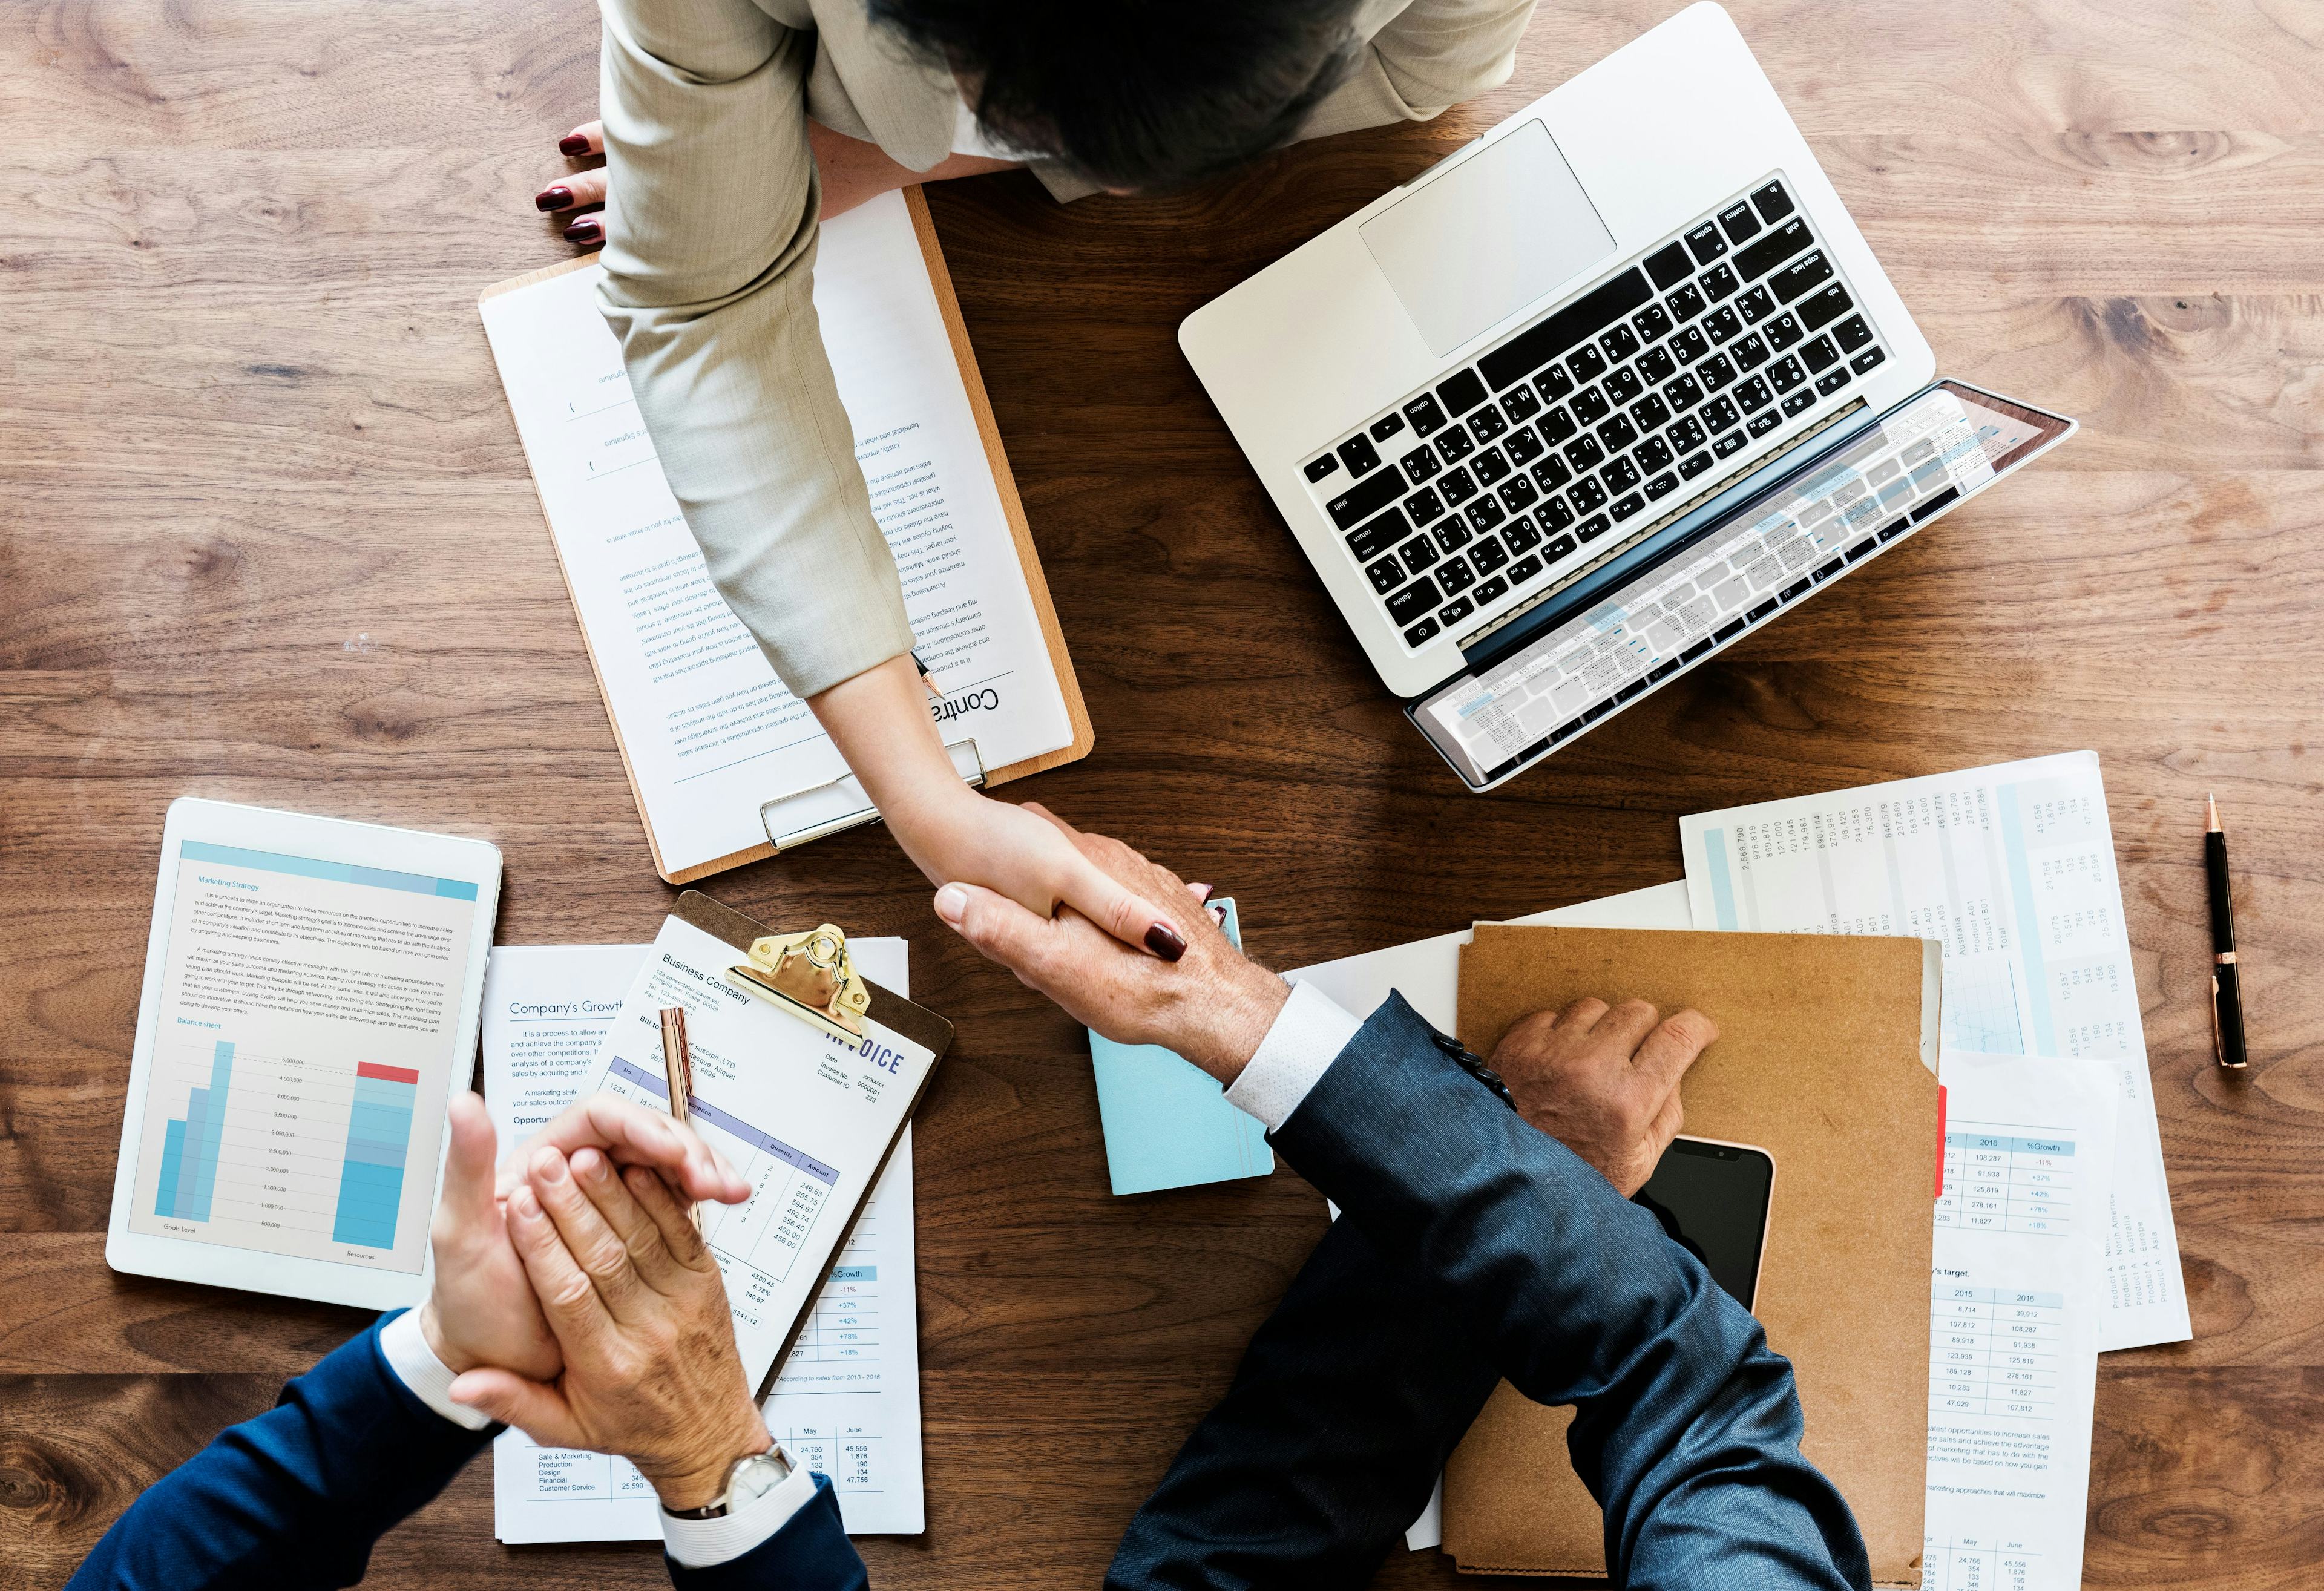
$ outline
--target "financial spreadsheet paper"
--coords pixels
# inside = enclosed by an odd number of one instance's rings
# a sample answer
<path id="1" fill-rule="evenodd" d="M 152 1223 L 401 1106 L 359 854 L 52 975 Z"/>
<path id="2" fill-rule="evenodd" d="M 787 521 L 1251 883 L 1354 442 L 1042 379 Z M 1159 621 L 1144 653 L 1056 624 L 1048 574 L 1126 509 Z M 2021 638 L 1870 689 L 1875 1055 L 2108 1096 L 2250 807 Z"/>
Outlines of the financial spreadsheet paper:
<path id="1" fill-rule="evenodd" d="M 926 1528 L 918 1345 L 912 1142 L 907 1127 L 762 1408 L 770 1429 L 797 1459 L 833 1480 L 851 1534 L 918 1534 Z M 505 1153 L 580 1095 L 594 1071 L 603 1040 L 651 947 L 634 944 L 494 948 L 488 964 L 481 1048 L 487 1103 Z M 658 1504 L 650 1485 L 626 1459 L 592 1452 L 540 1448 L 512 1428 L 493 1444 L 495 1535 L 507 1543 L 660 1539 Z M 849 947 L 864 976 L 899 994 L 908 989 L 907 944 L 902 939 L 856 938 Z"/>
<path id="2" fill-rule="evenodd" d="M 2082 751 L 1692 815 L 1681 820 L 1691 909 L 1697 925 L 1750 931 L 1914 935 L 1943 943 L 1942 1018 L 1946 1048 L 1992 1054 L 2102 1059 L 2113 1063 L 2122 1106 L 2119 1154 L 2110 1191 L 2101 1350 L 2185 1340 L 2190 1328 L 2107 812 L 2097 754 Z"/>

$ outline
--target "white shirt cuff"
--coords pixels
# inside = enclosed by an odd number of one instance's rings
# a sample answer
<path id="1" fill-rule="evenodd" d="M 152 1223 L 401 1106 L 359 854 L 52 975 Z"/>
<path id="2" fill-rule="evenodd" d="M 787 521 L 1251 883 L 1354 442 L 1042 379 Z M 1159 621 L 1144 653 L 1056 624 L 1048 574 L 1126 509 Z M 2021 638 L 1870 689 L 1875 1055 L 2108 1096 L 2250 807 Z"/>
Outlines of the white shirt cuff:
<path id="1" fill-rule="evenodd" d="M 482 1430 L 493 1422 L 488 1415 L 454 1402 L 448 1393 L 456 1374 L 431 1351 L 420 1329 L 418 1310 L 409 1310 L 384 1326 L 380 1334 L 380 1347 L 392 1371 L 412 1393 L 438 1414 L 469 1430 Z"/>
<path id="2" fill-rule="evenodd" d="M 1362 1025 L 1313 986 L 1295 982 L 1291 994 L 1253 1055 L 1225 1096 L 1228 1101 L 1260 1121 L 1269 1133 L 1279 1131 Z"/>
<path id="3" fill-rule="evenodd" d="M 774 1536 L 816 1494 L 814 1475 L 802 1464 L 796 1464 L 789 1476 L 775 1487 L 724 1517 L 704 1520 L 675 1518 L 665 1511 L 659 1514 L 666 1547 L 670 1558 L 685 1568 L 702 1568 L 722 1564 L 747 1554 Z"/>

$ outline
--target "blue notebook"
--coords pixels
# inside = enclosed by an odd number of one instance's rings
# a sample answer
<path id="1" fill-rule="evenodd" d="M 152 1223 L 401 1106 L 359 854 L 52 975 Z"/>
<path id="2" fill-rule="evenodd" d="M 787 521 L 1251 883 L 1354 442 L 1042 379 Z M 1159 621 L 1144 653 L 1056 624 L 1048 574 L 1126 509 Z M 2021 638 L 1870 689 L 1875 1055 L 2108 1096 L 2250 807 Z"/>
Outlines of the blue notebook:
<path id="1" fill-rule="evenodd" d="M 1091 1032 L 1091 1048 L 1112 1192 L 1120 1195 L 1270 1174 L 1275 1163 L 1260 1123 L 1225 1100 L 1222 1085 L 1176 1053 L 1156 1045 L 1121 1045 Z M 1213 902 L 1224 909 L 1224 932 L 1240 949 L 1239 915 L 1231 899 Z"/>

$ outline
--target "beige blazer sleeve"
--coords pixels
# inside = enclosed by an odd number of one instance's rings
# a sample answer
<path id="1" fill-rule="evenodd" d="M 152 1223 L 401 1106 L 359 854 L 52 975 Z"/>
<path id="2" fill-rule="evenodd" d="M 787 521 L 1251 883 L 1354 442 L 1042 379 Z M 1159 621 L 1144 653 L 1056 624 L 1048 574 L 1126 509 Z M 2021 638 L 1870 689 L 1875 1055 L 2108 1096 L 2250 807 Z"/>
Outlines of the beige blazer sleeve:
<path id="1" fill-rule="evenodd" d="M 805 124 L 804 81 L 815 51 L 814 36 L 780 26 L 746 0 L 603 0 L 601 101 L 612 191 L 600 306 L 621 343 L 629 376 L 666 474 L 718 588 L 794 694 L 808 697 L 912 647 L 897 568 L 874 519 L 811 300 L 819 194 Z"/>

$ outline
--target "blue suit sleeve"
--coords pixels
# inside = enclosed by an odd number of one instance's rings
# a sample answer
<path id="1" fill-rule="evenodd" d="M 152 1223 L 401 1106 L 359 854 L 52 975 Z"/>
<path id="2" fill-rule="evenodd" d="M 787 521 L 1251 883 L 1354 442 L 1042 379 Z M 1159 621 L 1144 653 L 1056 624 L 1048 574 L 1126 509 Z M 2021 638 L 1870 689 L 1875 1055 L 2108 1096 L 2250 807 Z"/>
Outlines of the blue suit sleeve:
<path id="1" fill-rule="evenodd" d="M 433 1412 L 394 1375 L 377 1342 L 388 1315 L 286 1385 L 272 1411 L 224 1430 L 201 1451 L 145 1491 L 108 1531 L 68 1584 L 70 1591 L 196 1591 L 209 1587 L 339 1587 L 360 1581 L 377 1538 L 438 1494 L 498 1429 L 470 1431 Z"/>
<path id="2" fill-rule="evenodd" d="M 740 1557 L 709 1568 L 687 1568 L 664 1557 L 675 1586 L 683 1591 L 869 1591 L 867 1568 L 846 1534 L 835 1493 L 827 1476 L 815 1475 L 815 1495 L 763 1543 Z"/>
<path id="3" fill-rule="evenodd" d="M 1623 1198 L 1592 1168 L 1508 1109 L 1434 1046 L 1431 1031 L 1398 996 L 1373 1014 L 1272 1141 L 1287 1161 L 1355 1221 L 1388 1264 L 1409 1273 L 1462 1322 L 1477 1353 L 1535 1402 L 1577 1407 L 1570 1440 L 1574 1467 L 1604 1509 L 1606 1556 L 1615 1584 L 1641 1588 L 1719 1586 L 1828 1591 L 1869 1586 L 1869 1560 L 1845 1500 L 1798 1449 L 1803 1421 L 1788 1361 L 1770 1350 L 1757 1320 L 1716 1286 L 1700 1263 L 1665 1237 L 1653 1216 Z"/>

